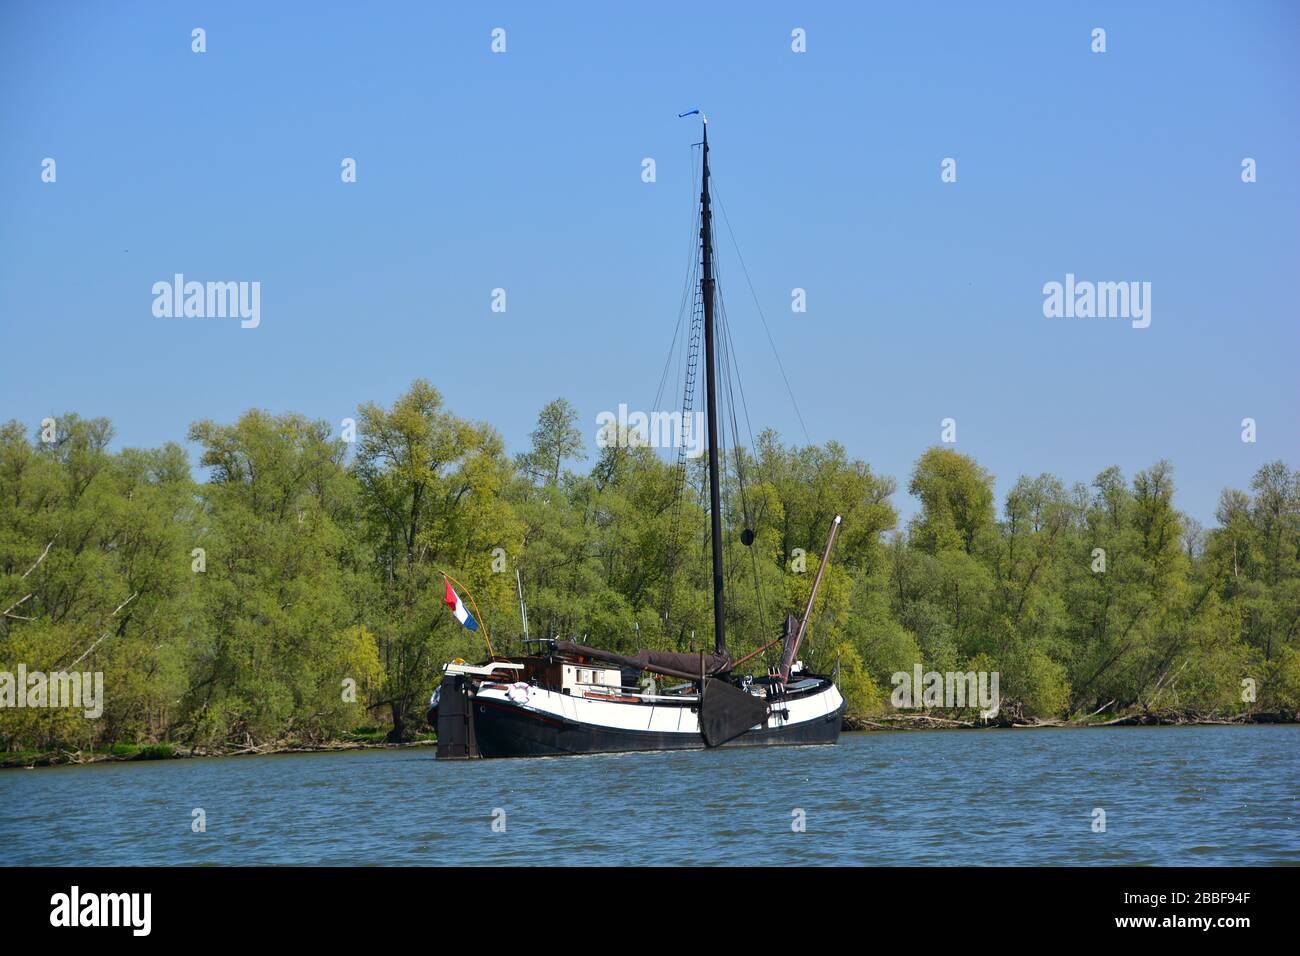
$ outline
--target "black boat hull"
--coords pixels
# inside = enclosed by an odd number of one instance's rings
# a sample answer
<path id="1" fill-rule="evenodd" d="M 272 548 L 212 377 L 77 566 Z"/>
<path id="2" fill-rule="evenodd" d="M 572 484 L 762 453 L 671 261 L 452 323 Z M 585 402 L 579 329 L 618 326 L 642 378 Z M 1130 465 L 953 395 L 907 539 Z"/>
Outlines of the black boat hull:
<path id="1" fill-rule="evenodd" d="M 483 757 L 524 757 L 633 752 L 708 749 L 701 734 L 625 730 L 568 720 L 481 698 L 474 702 L 473 723 L 478 752 Z M 796 745 L 827 745 L 836 743 L 841 730 L 844 708 L 842 704 L 836 711 L 820 717 L 770 729 L 750 730 L 722 745 L 728 747 Z"/>

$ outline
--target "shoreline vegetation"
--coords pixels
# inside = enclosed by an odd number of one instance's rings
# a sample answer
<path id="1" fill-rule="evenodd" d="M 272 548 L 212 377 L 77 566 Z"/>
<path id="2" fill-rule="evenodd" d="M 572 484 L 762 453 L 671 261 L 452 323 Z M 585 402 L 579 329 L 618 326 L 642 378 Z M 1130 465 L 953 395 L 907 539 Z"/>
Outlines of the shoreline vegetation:
<path id="1" fill-rule="evenodd" d="M 511 457 L 494 427 L 454 415 L 434 386 L 418 379 L 388 406 L 367 402 L 339 423 L 251 409 L 232 423 L 196 421 L 186 434 L 202 477 L 182 444 L 112 450 L 112 423 L 71 413 L 0 425 L 0 753 L 4 759 L 155 759 L 165 755 L 258 753 L 305 747 L 411 743 L 429 734 L 425 710 L 447 660 L 487 658 L 523 652 L 516 578 L 524 583 L 531 636 L 569 638 L 628 654 L 640 649 L 693 652 L 713 645 L 705 462 L 648 446 L 621 428 L 597 442 L 564 398 L 542 408 L 528 450 Z M 1000 725 L 1014 728 L 1279 719 L 1300 709 L 1300 472 L 1228 434 L 1223 454 L 1241 454 L 1244 488 L 1223 490 L 1210 528 L 1177 508 L 1173 466 L 1162 459 L 1128 477 L 1114 466 L 1073 484 L 1050 474 L 1019 476 L 995 499 L 994 477 L 960 446 L 942 443 L 923 452 L 905 480 L 878 474 L 835 442 L 799 447 L 766 430 L 727 454 L 723 482 L 728 648 L 736 660 L 778 636 L 786 611 L 805 606 L 831 518 L 844 516 L 801 652 L 808 672 L 835 676 L 847 703 L 847 729 L 984 726 L 975 711 L 911 711 L 890 703 L 892 674 L 1000 674 Z M 482 633 L 463 630 L 442 603 L 444 572 L 464 583 L 482 612 Z M 70 672 L 101 691 L 80 707 L 54 703 L 30 683 Z M 902 522 L 894 502 L 901 491 L 916 500 L 915 516 Z M 756 658 L 755 674 L 776 662 Z"/>
<path id="2" fill-rule="evenodd" d="M 902 713 L 864 717 L 845 717 L 844 733 L 865 733 L 968 729 L 991 730 L 1024 729 L 1076 729 L 1147 726 L 1236 726 L 1294 724 L 1300 723 L 1300 712 L 1251 712 L 1227 716 L 1194 713 L 1161 712 L 1157 713 L 1133 713 L 1107 719 L 1063 720 L 1028 717 L 964 718 L 935 713 Z M 0 752 L 0 769 L 34 769 L 38 767 L 71 766 L 105 763 L 199 758 L 345 752 L 354 750 L 403 749 L 436 746 L 436 735 L 428 733 L 406 742 L 389 742 L 379 734 L 345 739 L 311 742 L 293 741 L 217 749 L 175 747 L 169 744 L 121 744 L 92 751 Z"/>
<path id="3" fill-rule="evenodd" d="M 432 734 L 424 734 L 411 741 L 397 742 L 384 741 L 382 734 L 323 741 L 283 741 L 250 746 L 212 749 L 199 747 L 188 748 L 166 744 L 119 744 L 87 751 L 0 752 L 0 770 L 106 763 L 258 755 L 263 756 L 289 754 L 338 752 L 368 749 L 404 749 L 436 746 L 436 737 Z"/>
<path id="4" fill-rule="evenodd" d="M 941 713 L 899 713 L 871 716 L 845 717 L 845 732 L 944 729 L 1028 729 L 1051 728 L 1079 729 L 1113 727 L 1154 726 L 1233 726 L 1300 723 L 1300 714 L 1294 711 L 1267 712 L 1263 711 L 1222 714 L 1187 711 L 1137 711 L 1107 718 L 1096 714 L 1080 719 L 1047 718 L 1000 713 L 997 717 L 985 719 L 978 716 L 964 717 Z"/>

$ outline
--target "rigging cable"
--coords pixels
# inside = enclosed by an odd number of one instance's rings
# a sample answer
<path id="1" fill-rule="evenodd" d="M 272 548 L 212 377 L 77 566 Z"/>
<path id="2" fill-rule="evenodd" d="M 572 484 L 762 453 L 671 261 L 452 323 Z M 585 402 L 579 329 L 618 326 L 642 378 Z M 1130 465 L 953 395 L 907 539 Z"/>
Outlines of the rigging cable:
<path id="1" fill-rule="evenodd" d="M 752 429 L 749 425 L 747 404 L 734 343 L 730 330 L 730 321 L 722 291 L 721 270 L 715 250 L 714 266 L 715 274 L 719 276 L 718 297 L 720 371 L 723 377 L 722 401 L 725 406 L 723 418 L 724 427 L 729 417 L 733 439 L 732 450 L 741 502 L 745 532 L 753 533 L 752 522 L 745 486 L 744 450 L 741 444 L 736 408 L 735 391 L 739 389 L 741 397 L 741 406 L 744 410 L 751 448 L 754 444 Z M 751 540 L 749 549 L 759 616 L 759 628 L 766 630 L 768 622 L 761 573 Z M 727 556 L 734 569 L 733 553 L 728 540 Z M 734 592 L 734 573 L 731 577 Z"/>
<path id="2" fill-rule="evenodd" d="M 671 362 L 676 349 L 677 341 L 693 286 L 698 284 L 693 280 L 698 268 L 696 251 L 699 246 L 694 234 L 698 232 L 699 210 L 697 206 L 692 209 L 690 241 L 688 243 L 687 269 L 681 296 L 677 323 L 657 392 L 651 408 L 657 407 L 662 396 Z M 691 195 L 694 197 L 697 182 L 694 161 L 690 162 L 691 174 Z"/>
<path id="3" fill-rule="evenodd" d="M 750 448 L 755 445 L 748 418 L 747 401 L 745 396 L 729 320 L 721 293 L 719 293 L 719 310 L 721 317 L 721 351 L 725 364 L 725 397 L 730 419 L 733 438 L 733 451 L 745 528 L 752 533 L 753 520 L 749 509 L 745 486 L 744 450 L 740 443 L 740 432 L 736 415 L 735 388 L 739 389 L 750 441 Z M 765 631 L 769 627 L 762 578 L 756 554 L 751 545 L 749 550 L 758 607 L 760 628 Z"/>
<path id="4" fill-rule="evenodd" d="M 778 351 L 765 318 L 763 311 L 746 266 L 724 205 L 715 187 L 713 193 L 717 200 L 739 261 L 743 271 L 770 346 L 772 350 L 790 398 L 808 445 L 812 444 L 807 428 L 785 371 Z"/>
<path id="5" fill-rule="evenodd" d="M 663 617 L 666 624 L 670 618 L 674 596 L 675 572 L 680 550 L 679 543 L 682 503 L 686 480 L 685 431 L 693 417 L 693 412 L 702 321 L 702 297 L 699 287 L 700 258 L 698 254 L 701 211 L 695 197 L 698 182 L 693 158 L 689 165 L 691 172 L 691 229 L 688 240 L 687 276 L 683 287 L 678 323 L 680 330 L 688 301 L 693 303 L 685 344 L 686 368 L 683 378 L 679 359 L 677 380 L 683 381 L 682 415 L 680 425 L 678 453 L 674 468 L 668 548 L 669 556 L 663 599 Z M 663 392 L 667 371 L 667 365 L 661 383 L 651 410 L 658 408 Z M 676 331 L 669 359 L 676 347 Z"/>

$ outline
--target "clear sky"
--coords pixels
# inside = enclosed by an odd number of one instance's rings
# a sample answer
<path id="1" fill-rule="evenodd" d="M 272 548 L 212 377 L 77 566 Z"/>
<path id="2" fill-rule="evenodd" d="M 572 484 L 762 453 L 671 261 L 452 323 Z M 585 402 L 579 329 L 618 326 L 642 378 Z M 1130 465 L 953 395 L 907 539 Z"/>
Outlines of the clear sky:
<path id="1" fill-rule="evenodd" d="M 1299 466 L 1300 3 L 1221 3 L 573 4 L 5 3 L 0 9 L 0 413 L 29 423 L 66 411 L 112 418 L 119 448 L 182 440 L 192 420 L 231 421 L 251 406 L 339 421 L 365 400 L 391 402 L 416 376 L 431 379 L 457 414 L 496 425 L 512 452 L 524 448 L 541 404 L 563 394 L 579 408 L 593 453 L 599 411 L 651 404 L 678 311 L 690 213 L 690 166 L 699 123 L 675 115 L 696 105 L 708 112 L 716 181 L 813 441 L 835 439 L 901 484 L 895 502 L 905 515 L 915 509 L 904 490 L 912 463 L 954 417 L 958 447 L 996 475 L 999 502 L 1018 474 L 1052 472 L 1071 484 L 1116 463 L 1130 474 L 1164 456 L 1174 462 L 1180 507 L 1209 525 L 1220 488 L 1245 486 L 1260 463 L 1279 457 Z M 722 275 L 753 421 L 804 438 L 724 231 Z M 152 285 L 179 272 L 193 280 L 261 282 L 261 324 L 154 317 Z M 1043 316 L 1044 282 L 1079 280 L 1151 282 L 1151 323 Z M 340 181 L 343 158 L 357 160 L 357 183 Z M 940 182 L 943 158 L 957 160 L 957 182 Z M 1244 417 L 1257 420 L 1258 442 L 1241 442 Z M 806 289 L 807 313 L 791 312 L 793 288 Z M 507 312 L 490 311 L 495 287 L 507 289 Z M 193 28 L 206 29 L 206 53 L 191 52 Z M 1106 29 L 1106 52 L 1091 52 L 1093 27 Z M 1243 158 L 1256 160 L 1257 183 L 1242 183 Z M 807 53 L 791 51 L 793 29 L 806 29 Z M 643 158 L 656 159 L 657 182 L 642 182 Z M 506 53 L 490 50 L 495 27 L 506 30 Z M 56 160 L 56 182 L 41 182 L 44 158 Z"/>

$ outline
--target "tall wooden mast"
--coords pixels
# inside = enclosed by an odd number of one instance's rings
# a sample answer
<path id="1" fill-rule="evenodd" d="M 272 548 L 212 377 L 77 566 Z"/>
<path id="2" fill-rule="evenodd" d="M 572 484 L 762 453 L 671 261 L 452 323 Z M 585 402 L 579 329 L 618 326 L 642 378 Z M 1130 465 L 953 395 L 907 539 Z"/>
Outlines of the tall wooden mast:
<path id="1" fill-rule="evenodd" d="M 715 638 L 715 651 L 720 654 L 725 654 L 725 608 L 722 539 L 717 401 L 717 363 L 715 349 L 715 280 L 713 274 L 713 245 L 709 180 L 709 149 L 707 137 L 707 118 L 702 115 L 704 130 L 702 148 L 703 163 L 701 205 L 701 240 L 702 258 L 701 291 L 703 304 L 706 383 L 710 505 Z"/>

